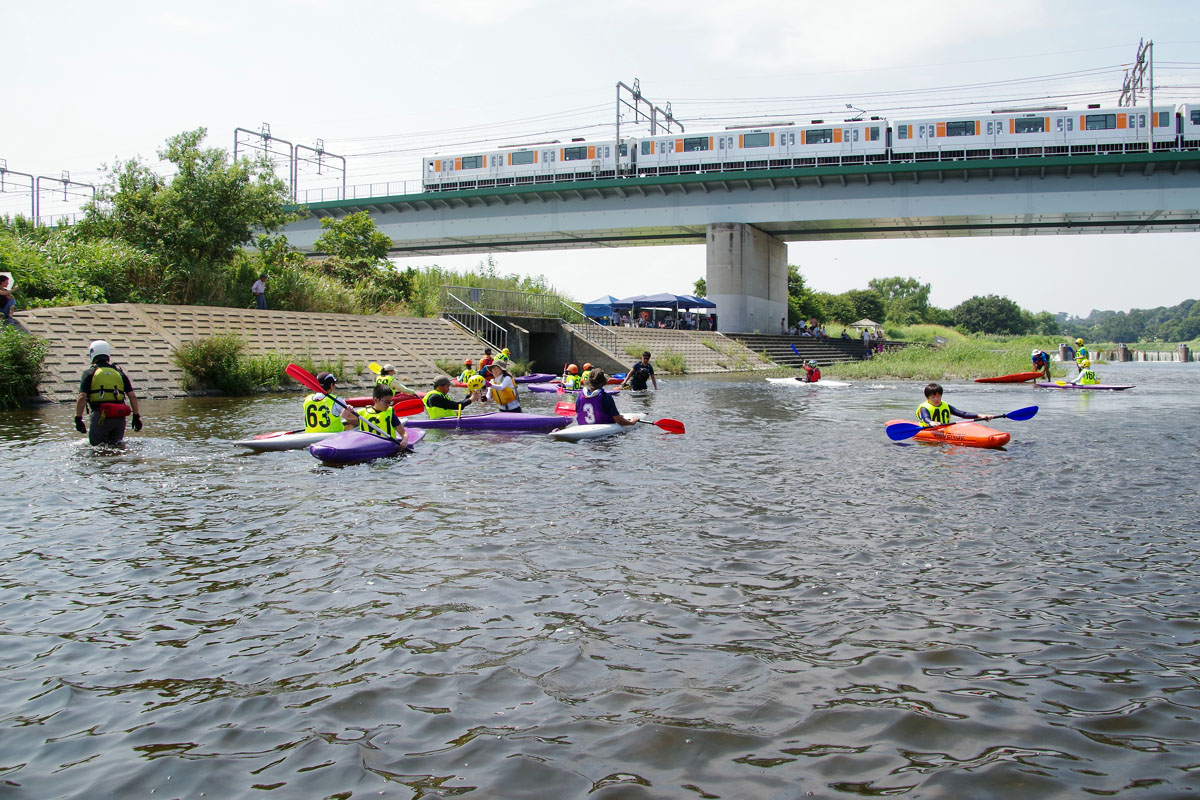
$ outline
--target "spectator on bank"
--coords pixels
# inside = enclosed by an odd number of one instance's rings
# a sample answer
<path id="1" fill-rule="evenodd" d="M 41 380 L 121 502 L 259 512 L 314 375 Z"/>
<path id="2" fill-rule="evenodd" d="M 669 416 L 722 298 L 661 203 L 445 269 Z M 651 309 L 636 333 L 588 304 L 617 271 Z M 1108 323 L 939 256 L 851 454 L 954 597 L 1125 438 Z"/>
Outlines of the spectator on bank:
<path id="1" fill-rule="evenodd" d="M 268 274 L 264 273 L 259 275 L 258 279 L 252 284 L 251 290 L 254 295 L 256 302 L 256 308 L 264 310 L 267 308 L 265 293 L 266 289 L 267 275 Z"/>
<path id="2" fill-rule="evenodd" d="M 0 328 L 10 325 L 16 325 L 13 316 L 16 305 L 15 300 L 12 295 L 12 281 L 8 274 L 0 274 Z"/>

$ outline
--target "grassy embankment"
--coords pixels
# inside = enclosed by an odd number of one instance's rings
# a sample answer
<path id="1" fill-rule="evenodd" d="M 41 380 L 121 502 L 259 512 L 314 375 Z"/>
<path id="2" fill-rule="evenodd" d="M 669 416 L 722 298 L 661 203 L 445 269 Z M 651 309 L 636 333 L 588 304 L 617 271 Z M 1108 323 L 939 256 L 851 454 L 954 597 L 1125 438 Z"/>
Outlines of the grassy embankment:
<path id="1" fill-rule="evenodd" d="M 956 380 L 970 380 L 1033 370 L 1029 355 L 1036 347 L 1054 356 L 1063 337 L 1035 336 L 966 336 L 950 328 L 928 324 L 886 329 L 888 339 L 913 343 L 906 347 L 876 355 L 872 360 L 840 363 L 822 369 L 823 377 L 843 379 L 881 379 L 886 378 L 925 381 Z M 1055 378 L 1066 376 L 1068 371 L 1065 365 L 1052 361 L 1051 372 Z M 935 336 L 947 340 L 944 344 L 935 344 Z"/>
<path id="2" fill-rule="evenodd" d="M 41 376 L 42 364 L 48 352 L 47 342 L 39 338 L 25 333 L 13 327 L 5 326 L 0 331 L 0 410 L 8 410 L 20 407 L 36 394 L 36 388 Z"/>

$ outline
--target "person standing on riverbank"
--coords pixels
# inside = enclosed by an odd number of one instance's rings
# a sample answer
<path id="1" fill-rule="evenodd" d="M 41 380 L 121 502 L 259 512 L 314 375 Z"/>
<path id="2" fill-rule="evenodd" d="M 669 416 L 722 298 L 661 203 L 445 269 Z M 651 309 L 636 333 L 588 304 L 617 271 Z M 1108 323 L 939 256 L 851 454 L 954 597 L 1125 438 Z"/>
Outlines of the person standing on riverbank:
<path id="1" fill-rule="evenodd" d="M 640 360 L 632 365 L 622 384 L 622 388 L 627 385 L 634 391 L 646 391 L 648 381 L 652 382 L 655 390 L 658 388 L 653 366 L 650 363 L 651 351 L 644 351 Z"/>
<path id="2" fill-rule="evenodd" d="M 8 274 L 0 274 L 0 328 L 10 325 L 16 325 L 12 315 L 15 310 L 15 300 L 12 295 L 13 282 Z"/>
<path id="3" fill-rule="evenodd" d="M 139 432 L 142 428 L 138 399 L 131 382 L 118 365 L 110 363 L 111 350 L 107 341 L 97 340 L 90 344 L 88 353 L 92 364 L 82 375 L 75 410 L 75 426 L 77 431 L 88 434 L 90 444 L 120 446 L 123 442 L 126 425 L 125 417 L 132 413 L 132 429 Z M 89 425 L 85 426 L 82 416 L 86 408 L 90 411 Z"/>
<path id="4" fill-rule="evenodd" d="M 261 310 L 265 310 L 267 307 L 265 294 L 267 278 L 267 273 L 259 274 L 258 279 L 253 283 L 251 289 L 256 301 L 256 307 Z"/>

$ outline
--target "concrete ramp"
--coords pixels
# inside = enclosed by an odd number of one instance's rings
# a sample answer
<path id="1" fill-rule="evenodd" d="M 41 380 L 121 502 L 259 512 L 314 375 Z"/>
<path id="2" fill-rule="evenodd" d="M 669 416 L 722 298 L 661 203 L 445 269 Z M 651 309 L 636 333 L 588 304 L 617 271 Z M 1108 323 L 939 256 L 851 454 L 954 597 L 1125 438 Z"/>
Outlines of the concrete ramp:
<path id="1" fill-rule="evenodd" d="M 54 402 L 74 401 L 81 372 L 88 367 L 87 348 L 92 339 L 104 339 L 111 344 L 114 362 L 123 365 L 140 397 L 174 397 L 186 395 L 182 388 L 183 372 L 171 361 L 172 350 L 187 341 L 226 332 L 242 336 L 248 354 L 258 355 L 272 352 L 340 366 L 339 381 L 342 388 L 364 389 L 374 384 L 374 375 L 365 368 L 370 361 L 395 365 L 399 379 L 413 388 L 429 388 L 440 373 L 433 359 L 460 361 L 481 356 L 482 344 L 444 319 L 309 313 L 216 307 L 125 304 L 97 305 L 38 309 L 18 312 L 17 318 L 28 331 L 49 341 L 50 353 L 44 364 L 46 375 L 39 388 L 41 399 Z"/>

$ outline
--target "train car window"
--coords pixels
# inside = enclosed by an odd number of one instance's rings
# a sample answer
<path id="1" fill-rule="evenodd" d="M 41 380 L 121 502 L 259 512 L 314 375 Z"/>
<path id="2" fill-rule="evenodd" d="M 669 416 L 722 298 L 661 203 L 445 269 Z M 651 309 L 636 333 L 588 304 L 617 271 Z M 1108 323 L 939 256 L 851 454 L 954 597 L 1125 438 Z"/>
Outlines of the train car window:
<path id="1" fill-rule="evenodd" d="M 804 133 L 804 144 L 825 144 L 832 143 L 833 139 L 833 129 L 810 129 Z"/>
<path id="2" fill-rule="evenodd" d="M 1200 109 L 1194 109 L 1190 111 L 1190 117 L 1191 123 L 1196 125 L 1200 125 Z"/>
<path id="3" fill-rule="evenodd" d="M 1064 131 L 1064 121 L 1061 117 L 1056 119 L 1056 129 L 1059 133 Z"/>
<path id="4" fill-rule="evenodd" d="M 1066 123 L 1067 131 L 1073 131 L 1073 123 L 1074 117 L 1067 117 Z"/>
<path id="5" fill-rule="evenodd" d="M 988 136 L 993 135 L 994 131 L 994 124 L 992 121 L 988 121 L 986 128 L 986 132 Z"/>
<path id="6" fill-rule="evenodd" d="M 619 153 L 620 157 L 624 157 L 628 156 L 628 144 L 622 143 L 619 149 Z"/>
<path id="7" fill-rule="evenodd" d="M 925 138 L 926 134 L 926 125 L 920 125 L 919 128 L 918 138 Z"/>
<path id="8" fill-rule="evenodd" d="M 859 141 L 859 129 L 853 129 L 852 140 L 856 142 Z"/>
<path id="9" fill-rule="evenodd" d="M 747 148 L 754 147 L 762 147 L 770 145 L 770 133 L 753 133 L 743 135 L 743 146 Z"/>
<path id="10" fill-rule="evenodd" d="M 692 137 L 683 139 L 683 152 L 701 151 L 709 150 L 709 137 Z"/>
<path id="11" fill-rule="evenodd" d="M 651 142 L 643 140 L 640 145 L 642 155 L 649 155 L 651 151 Z"/>
<path id="12" fill-rule="evenodd" d="M 1169 124 L 1169 112 L 1158 112 L 1158 118 L 1157 127 L 1167 127 Z"/>
<path id="13" fill-rule="evenodd" d="M 476 156 L 464 156 L 461 160 L 461 169 L 476 169 L 484 166 L 483 157 L 478 155 Z"/>
<path id="14" fill-rule="evenodd" d="M 564 161 L 579 160 L 583 160 L 587 158 L 588 149 L 587 146 L 571 147 L 563 148 L 562 155 Z"/>
<path id="15" fill-rule="evenodd" d="M 953 121 L 946 123 L 946 136 L 956 136 L 975 135 L 975 121 Z"/>
<path id="16" fill-rule="evenodd" d="M 1020 134 L 1027 133 L 1046 132 L 1046 118 L 1042 117 L 1033 117 L 1031 118 L 1017 118 L 1015 121 L 1015 133 Z"/>
<path id="17" fill-rule="evenodd" d="M 898 139 L 908 139 L 908 125 L 898 125 L 897 127 L 898 135 Z"/>
<path id="18" fill-rule="evenodd" d="M 511 163 L 514 165 L 525 165 L 534 163 L 535 159 L 535 151 L 519 151 L 510 154 Z"/>
<path id="19" fill-rule="evenodd" d="M 725 146 L 725 137 L 718 137 L 718 150 L 724 150 Z"/>
<path id="20" fill-rule="evenodd" d="M 1141 113 L 1138 117 L 1138 127 L 1146 127 L 1147 122 L 1146 121 L 1146 115 Z"/>
<path id="21" fill-rule="evenodd" d="M 1097 114 L 1093 115 L 1085 115 L 1085 130 L 1107 130 L 1116 128 L 1116 114 Z"/>

